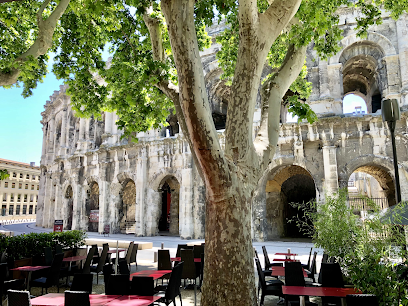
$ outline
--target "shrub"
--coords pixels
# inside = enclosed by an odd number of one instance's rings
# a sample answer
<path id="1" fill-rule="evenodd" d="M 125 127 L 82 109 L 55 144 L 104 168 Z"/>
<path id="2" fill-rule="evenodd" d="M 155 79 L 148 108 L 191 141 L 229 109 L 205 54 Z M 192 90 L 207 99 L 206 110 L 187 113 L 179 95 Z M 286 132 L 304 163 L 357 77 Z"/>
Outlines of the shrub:
<path id="1" fill-rule="evenodd" d="M 57 244 L 59 244 L 65 249 L 70 249 L 82 246 L 86 237 L 86 231 L 72 230 L 73 231 L 44 233 L 32 233 L 10 237 L 4 235 L 0 235 L 0 253 L 7 249 L 7 253 L 10 258 L 17 259 L 27 258 L 42 255 L 44 251 L 44 247 L 50 247 L 54 249 Z"/>
<path id="2" fill-rule="evenodd" d="M 377 295 L 380 305 L 408 305 L 408 300 L 405 294 L 405 289 L 408 285 L 407 278 L 401 275 L 408 269 L 404 264 L 397 265 L 395 259 L 406 258 L 405 243 L 405 236 L 400 226 L 392 225 L 389 219 L 384 218 L 374 203 L 369 203 L 374 212 L 367 218 L 363 220 L 353 213 L 353 209 L 348 207 L 347 200 L 347 190 L 341 190 L 331 197 L 327 197 L 324 203 L 313 202 L 304 204 L 290 204 L 302 211 L 303 218 L 297 218 L 290 220 L 296 223 L 301 230 L 311 236 L 316 247 L 322 248 L 330 256 L 334 256 L 339 263 L 345 275 L 352 284 L 363 292 Z M 398 212 L 393 215 L 394 224 L 398 217 Z M 402 212 L 407 205 L 400 202 Z"/>

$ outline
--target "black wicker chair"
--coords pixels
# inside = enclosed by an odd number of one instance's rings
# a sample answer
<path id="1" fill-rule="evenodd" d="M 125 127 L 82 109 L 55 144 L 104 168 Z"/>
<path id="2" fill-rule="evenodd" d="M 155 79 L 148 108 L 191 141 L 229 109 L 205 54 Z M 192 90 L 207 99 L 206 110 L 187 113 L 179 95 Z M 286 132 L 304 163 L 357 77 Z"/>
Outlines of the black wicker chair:
<path id="1" fill-rule="evenodd" d="M 314 252 L 312 262 L 311 261 L 310 269 L 306 270 L 305 270 L 308 276 L 308 278 L 311 278 L 313 283 L 314 281 L 315 283 L 316 266 L 316 262 L 317 252 Z"/>
<path id="2" fill-rule="evenodd" d="M 330 287 L 343 288 L 344 286 L 343 276 L 340 267 L 338 263 L 322 263 L 319 278 L 323 287 Z M 333 297 L 322 297 L 322 306 L 328 305 L 333 306 L 331 305 L 341 306 L 341 298 Z"/>
<path id="3" fill-rule="evenodd" d="M 106 260 L 108 254 L 107 253 L 109 249 L 109 245 L 108 244 L 104 244 L 103 247 L 103 249 L 97 265 L 90 266 L 90 272 L 92 272 L 96 273 L 97 277 L 97 285 L 98 283 L 98 279 L 99 273 L 101 273 L 105 264 Z"/>
<path id="4" fill-rule="evenodd" d="M 63 256 L 65 256 L 61 253 L 55 255 L 52 263 L 50 268 L 47 272 L 46 276 L 31 281 L 30 286 L 31 287 L 41 287 L 42 289 L 42 295 L 43 293 L 44 288 L 46 288 L 46 293 L 48 293 L 48 288 L 52 287 L 53 286 L 57 286 L 59 293 L 59 276 L 62 264 Z"/>
<path id="5" fill-rule="evenodd" d="M 92 293 L 93 275 L 94 274 L 87 274 L 81 273 L 83 274 L 75 274 L 70 288 L 70 291 L 85 291 L 89 293 L 90 294 Z"/>
<path id="6" fill-rule="evenodd" d="M 137 258 L 138 244 L 134 244 L 132 250 L 130 260 L 130 264 L 135 263 L 136 268 L 137 270 Z"/>
<path id="7" fill-rule="evenodd" d="M 305 286 L 305 280 L 304 278 L 302 266 L 300 262 L 287 262 L 285 265 L 285 285 L 288 286 Z M 285 298 L 285 305 L 289 305 L 292 306 L 296 305 L 300 305 L 300 298 L 299 296 L 291 295 L 286 295 Z M 308 297 L 306 297 L 306 305 L 311 306 L 317 306 L 317 304 L 315 303 L 309 302 Z"/>
<path id="8" fill-rule="evenodd" d="M 130 292 L 131 295 L 152 296 L 157 292 L 155 289 L 153 277 L 135 276 L 132 278 Z"/>
<path id="9" fill-rule="evenodd" d="M 282 289 L 282 285 L 274 285 L 272 284 L 268 285 L 265 280 L 265 277 L 262 270 L 261 265 L 258 259 L 255 258 L 255 261 L 259 279 L 259 281 L 261 285 L 262 292 L 261 296 L 260 305 L 263 305 L 265 296 L 268 295 L 272 295 L 276 296 L 283 297 Z"/>
<path id="10" fill-rule="evenodd" d="M 308 260 L 307 264 L 302 264 L 302 267 L 305 269 L 309 270 L 310 268 L 312 253 L 313 247 L 311 247 L 309 254 Z"/>
<path id="11" fill-rule="evenodd" d="M 89 293 L 85 291 L 65 291 L 65 301 L 64 305 L 67 306 L 90 306 L 90 304 Z M 81 275 L 83 274 L 78 274 Z"/>
<path id="12" fill-rule="evenodd" d="M 184 265 L 184 262 L 180 262 L 173 268 L 169 281 L 168 285 L 166 287 L 162 288 L 162 286 L 157 287 L 154 289 L 161 291 L 161 290 L 165 291 L 164 295 L 159 301 L 168 305 L 173 302 L 175 306 L 176 305 L 175 300 L 177 296 L 179 296 L 181 305 L 182 305 L 182 299 L 180 289 L 181 282 L 183 269 Z"/>
<path id="13" fill-rule="evenodd" d="M 194 261 L 193 250 L 189 250 L 184 249 L 180 250 L 181 260 L 182 262 L 183 260 L 184 264 L 182 275 L 182 279 L 186 280 L 187 279 L 193 280 L 194 286 L 196 286 L 196 280 L 200 275 L 199 270 L 196 269 L 196 266 Z"/>
<path id="14" fill-rule="evenodd" d="M 31 306 L 30 299 L 30 292 L 28 291 L 21 291 L 13 290 L 9 290 L 7 291 L 8 299 L 8 305 L 13 306 Z"/>
<path id="15" fill-rule="evenodd" d="M 8 264 L 6 263 L 1 263 L 0 266 L 0 302 L 3 296 L 3 295 L 7 293 L 7 290 L 22 290 L 24 287 L 24 280 L 22 279 L 10 279 L 9 269 L 8 268 Z"/>
<path id="16" fill-rule="evenodd" d="M 115 274 L 111 274 L 107 282 L 106 284 L 105 282 L 105 294 L 108 295 L 129 295 L 130 290 L 130 286 L 129 275 Z"/>

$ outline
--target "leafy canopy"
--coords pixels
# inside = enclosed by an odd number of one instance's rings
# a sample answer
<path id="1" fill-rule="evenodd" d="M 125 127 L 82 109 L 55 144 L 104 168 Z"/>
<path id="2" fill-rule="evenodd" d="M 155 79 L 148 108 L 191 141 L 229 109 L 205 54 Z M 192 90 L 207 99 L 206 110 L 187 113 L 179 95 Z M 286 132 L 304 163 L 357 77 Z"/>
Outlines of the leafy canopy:
<path id="1" fill-rule="evenodd" d="M 108 0 L 104 1 L 84 0 L 71 1 L 59 21 L 53 37 L 53 47 L 49 50 L 56 53 L 55 63 L 52 70 L 59 79 L 64 79 L 69 86 L 69 93 L 72 97 L 72 104 L 78 116 L 100 116 L 102 111 L 116 111 L 119 117 L 118 127 L 125 129 L 125 136 L 132 136 L 137 132 L 155 128 L 164 123 L 173 102 L 153 85 L 163 81 L 177 83 L 177 76 L 165 22 L 160 10 L 160 1 L 134 0 Z M 264 79 L 268 81 L 280 66 L 290 45 L 300 46 L 308 44 L 313 41 L 315 50 L 322 57 L 331 56 L 339 50 L 338 42 L 341 37 L 341 32 L 337 25 L 339 18 L 335 11 L 341 6 L 357 7 L 365 15 L 358 19 L 359 34 L 363 35 L 370 25 L 381 23 L 380 7 L 390 10 L 393 18 L 398 18 L 408 7 L 408 1 L 378 0 L 363 1 L 339 0 L 304 0 L 295 16 L 299 21 L 281 34 L 271 48 L 267 60 L 271 68 L 271 73 Z M 24 0 L 0 4 L 0 74 L 9 72 L 19 64 L 15 60 L 32 45 L 38 34 L 37 19 L 36 15 L 43 1 Z M 216 38 L 223 47 L 217 55 L 226 82 L 231 82 L 234 74 L 239 37 L 238 33 L 239 25 L 237 18 L 238 6 L 237 1 L 208 0 L 195 2 L 195 21 L 200 49 L 210 46 L 210 40 L 205 31 L 205 27 L 224 20 L 228 25 L 227 29 Z M 42 81 L 47 71 L 48 53 L 37 58 L 29 57 L 23 64 L 16 86 L 24 86 L 23 96 L 30 96 L 37 83 Z M 296 94 L 288 96 L 289 111 L 298 115 L 300 120 L 305 118 L 312 122 L 315 118 L 313 112 L 304 102 L 310 93 L 310 85 L 306 80 L 306 68 L 289 89 Z M 146 8 L 153 6 L 153 17 L 159 18 L 165 57 L 165 61 L 154 61 L 149 34 L 143 18 Z M 46 20 L 60 0 L 50 0 L 41 17 Z M 108 64 L 102 59 L 102 52 L 108 44 L 112 57 Z M 257 0 L 258 8 L 262 14 L 268 6 L 267 0 Z"/>

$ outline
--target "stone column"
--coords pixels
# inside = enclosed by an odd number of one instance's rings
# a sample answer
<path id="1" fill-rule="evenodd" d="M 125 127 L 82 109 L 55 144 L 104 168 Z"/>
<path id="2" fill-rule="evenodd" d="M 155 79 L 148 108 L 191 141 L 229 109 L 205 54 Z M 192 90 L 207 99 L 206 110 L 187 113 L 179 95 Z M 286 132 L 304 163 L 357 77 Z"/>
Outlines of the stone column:
<path id="1" fill-rule="evenodd" d="M 326 60 L 319 59 L 319 74 L 320 94 L 320 99 L 330 98 L 329 80 L 328 71 L 328 64 Z"/>
<path id="2" fill-rule="evenodd" d="M 40 189 L 38 195 L 39 195 L 37 203 L 36 223 L 36 226 L 44 226 L 44 202 L 45 198 L 46 182 L 46 175 L 41 175 L 40 178 L 40 183 L 39 181 Z M 45 130 L 45 127 L 42 129 Z M 43 141 L 45 138 L 44 136 Z M 44 150 L 44 145 L 43 148 Z"/>
<path id="3" fill-rule="evenodd" d="M 98 231 L 99 233 L 103 232 L 104 225 L 110 225 L 109 206 L 109 182 L 108 182 L 104 180 L 100 182 L 99 187 L 99 218 Z M 102 171 L 105 172 L 107 171 Z"/>
<path id="4" fill-rule="evenodd" d="M 330 195 L 338 191 L 339 186 L 338 179 L 337 165 L 336 148 L 335 146 L 323 146 L 324 178 L 325 181 L 324 184 L 325 195 Z"/>
<path id="5" fill-rule="evenodd" d="M 399 65 L 399 56 L 397 55 L 388 55 L 390 56 L 386 56 L 382 59 L 385 61 L 386 65 L 387 76 L 388 86 L 385 98 L 387 99 L 396 98 L 400 96 L 400 86 Z"/>
<path id="6" fill-rule="evenodd" d="M 63 200 L 61 192 L 61 185 L 58 184 L 54 187 L 55 191 L 54 212 L 54 219 L 62 220 L 64 216 L 63 213 L 65 207 L 63 207 Z M 66 222 L 66 220 L 64 220 L 64 225 Z"/>
<path id="7" fill-rule="evenodd" d="M 184 239 L 189 239 L 193 238 L 194 231 L 193 208 L 193 185 L 194 181 L 192 168 L 188 168 L 186 169 L 182 169 L 182 178 L 180 184 L 180 199 L 179 206 L 180 218 L 179 222 L 180 226 L 180 237 Z"/>
<path id="8" fill-rule="evenodd" d="M 136 188 L 136 197 L 135 220 L 135 236 L 142 236 L 146 235 L 145 228 L 145 214 L 144 210 L 145 210 L 144 204 L 146 199 L 146 183 L 148 178 L 147 175 L 147 155 L 146 148 L 143 148 L 140 153 L 137 161 L 136 170 L 136 180 L 135 184 Z M 151 205 L 155 205 L 155 202 L 150 202 Z"/>
<path id="9" fill-rule="evenodd" d="M 396 21 L 398 41 L 399 59 L 401 77 L 401 81 L 402 89 L 408 91 L 408 20 L 407 16 L 404 15 Z"/>
<path id="10" fill-rule="evenodd" d="M 105 112 L 105 133 L 110 134 L 112 133 L 112 119 L 113 113 L 109 112 Z"/>
<path id="11" fill-rule="evenodd" d="M 47 151 L 47 134 L 46 132 L 47 128 L 46 130 L 47 123 L 43 122 L 43 129 L 42 127 L 43 133 L 43 137 L 42 150 L 42 154 L 41 158 L 42 160 L 43 158 L 45 163 L 45 159 L 44 159 Z"/>
<path id="12" fill-rule="evenodd" d="M 82 217 L 80 213 L 81 213 L 80 204 L 81 193 L 81 189 L 77 183 L 76 183 L 72 185 L 71 185 L 73 192 L 73 199 L 72 197 L 73 203 L 73 214 L 72 225 L 72 229 L 79 230 L 81 229 L 80 221 Z"/>
<path id="13" fill-rule="evenodd" d="M 55 128 L 55 120 L 53 116 L 52 118 L 49 122 L 48 131 L 48 153 L 53 153 L 54 146 L 55 132 L 54 134 Z"/>
<path id="14" fill-rule="evenodd" d="M 61 131 L 60 144 L 60 148 L 59 155 L 65 155 L 66 153 L 66 146 L 67 130 L 67 108 L 64 108 L 62 112 L 62 122 Z"/>
<path id="15" fill-rule="evenodd" d="M 43 219 L 42 226 L 45 227 L 49 227 L 50 225 L 50 208 L 51 204 L 52 184 L 52 180 L 51 175 L 47 174 L 43 175 L 46 176 L 44 187 L 45 185 L 44 196 L 43 215 Z"/>

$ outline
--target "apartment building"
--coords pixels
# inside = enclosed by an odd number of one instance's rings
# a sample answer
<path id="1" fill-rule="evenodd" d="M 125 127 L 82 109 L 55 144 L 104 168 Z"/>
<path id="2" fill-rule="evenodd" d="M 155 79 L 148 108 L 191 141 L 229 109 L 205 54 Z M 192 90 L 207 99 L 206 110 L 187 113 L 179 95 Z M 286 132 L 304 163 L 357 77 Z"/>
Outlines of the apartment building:
<path id="1" fill-rule="evenodd" d="M 0 221 L 10 220 L 31 219 L 35 219 L 36 217 L 39 188 L 40 167 L 33 162 L 29 164 L 20 162 L 3 159 L 0 159 L 0 169 L 6 169 L 10 175 L 9 178 L 0 181 L 0 203 L 1 207 L 0 214 Z"/>

